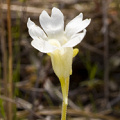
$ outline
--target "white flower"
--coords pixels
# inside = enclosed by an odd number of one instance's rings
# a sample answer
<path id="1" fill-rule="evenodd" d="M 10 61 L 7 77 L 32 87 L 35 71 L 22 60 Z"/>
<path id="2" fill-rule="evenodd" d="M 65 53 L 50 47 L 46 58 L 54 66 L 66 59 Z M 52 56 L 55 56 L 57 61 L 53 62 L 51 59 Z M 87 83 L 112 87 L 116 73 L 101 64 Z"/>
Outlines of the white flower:
<path id="1" fill-rule="evenodd" d="M 66 78 L 70 75 L 72 68 L 72 60 L 75 53 L 76 55 L 77 49 L 73 50 L 73 47 L 80 43 L 84 37 L 86 33 L 86 29 L 85 29 L 90 23 L 91 19 L 87 19 L 83 20 L 83 14 L 81 13 L 66 25 L 65 30 L 64 29 L 64 17 L 61 11 L 58 9 L 54 7 L 52 10 L 51 18 L 46 11 L 43 11 L 39 17 L 39 21 L 41 25 L 42 29 L 36 25 L 34 25 L 36 24 L 29 19 L 31 18 L 28 18 L 27 26 L 29 30 L 29 33 L 33 40 L 31 43 L 32 46 L 38 50 L 44 53 L 48 53 L 51 57 L 53 67 L 54 71 L 59 78 Z"/>

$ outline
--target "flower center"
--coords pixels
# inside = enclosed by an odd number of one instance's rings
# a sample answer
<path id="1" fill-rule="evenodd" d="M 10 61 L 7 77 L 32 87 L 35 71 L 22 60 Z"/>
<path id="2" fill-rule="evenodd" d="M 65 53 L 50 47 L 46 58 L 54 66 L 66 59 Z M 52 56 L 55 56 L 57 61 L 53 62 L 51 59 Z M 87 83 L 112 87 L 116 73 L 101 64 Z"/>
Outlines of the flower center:
<path id="1" fill-rule="evenodd" d="M 57 47 L 61 47 L 63 45 L 67 42 L 67 38 L 64 36 L 62 37 L 61 37 L 57 39 L 49 39 L 48 42 L 52 45 Z"/>
<path id="2" fill-rule="evenodd" d="M 55 39 L 50 39 L 48 42 L 52 45 L 57 47 L 61 47 L 61 45 L 59 41 Z"/>

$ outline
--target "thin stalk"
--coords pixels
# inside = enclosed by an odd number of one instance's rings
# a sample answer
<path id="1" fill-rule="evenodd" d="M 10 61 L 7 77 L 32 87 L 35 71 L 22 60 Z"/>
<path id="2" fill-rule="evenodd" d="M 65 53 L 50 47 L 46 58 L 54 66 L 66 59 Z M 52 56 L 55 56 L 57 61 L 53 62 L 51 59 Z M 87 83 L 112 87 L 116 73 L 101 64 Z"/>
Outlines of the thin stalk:
<path id="1" fill-rule="evenodd" d="M 13 98 L 12 85 L 12 79 L 13 75 L 12 66 L 12 44 L 11 29 L 11 20 L 10 5 L 10 0 L 7 0 L 8 9 L 7 14 L 7 20 L 8 34 L 8 44 L 9 56 L 8 60 L 9 64 L 8 62 L 9 66 L 8 67 L 9 69 L 8 78 L 9 76 L 8 81 L 8 97 L 12 99 Z M 8 120 L 14 120 L 12 119 L 13 115 L 12 112 L 13 114 L 12 104 L 10 101 L 8 104 Z"/>
<path id="2" fill-rule="evenodd" d="M 67 109 L 67 105 L 63 100 L 62 109 L 62 115 L 61 120 L 66 120 Z"/>
<path id="3" fill-rule="evenodd" d="M 104 86 L 105 100 L 105 102 L 106 106 L 109 101 L 109 46 L 108 31 L 108 20 L 107 22 L 108 16 L 108 12 L 107 14 L 108 6 L 108 0 L 102 0 L 103 12 L 103 29 L 104 43 Z"/>
<path id="4" fill-rule="evenodd" d="M 2 56 L 3 68 L 3 73 L 4 87 L 4 94 L 7 98 L 7 53 L 6 48 L 5 35 L 5 28 L 3 19 L 3 15 L 1 7 L 2 3 L 2 0 L 0 0 L 0 16 L 1 20 L 0 18 L 1 22 L 0 20 L 2 30 L 1 31 L 1 48 L 2 54 L 3 58 Z M 7 102 L 5 102 L 5 109 L 6 107 L 7 108 Z M 6 110 L 6 114 L 7 113 L 7 109 Z M 5 120 L 7 119 L 5 118 L 4 118 Z"/>
<path id="5" fill-rule="evenodd" d="M 7 89 L 5 88 L 7 85 L 7 53 L 6 48 L 5 35 L 4 23 L 3 20 L 2 9 L 0 10 L 1 12 L 0 11 L 1 25 L 1 29 L 2 27 L 1 34 L 1 47 L 3 58 L 2 56 L 3 68 L 3 74 L 4 86 L 5 90 L 4 88 L 5 95 L 7 95 Z M 1 0 L 0 1 L 0 9 L 1 7 L 1 2 L 2 4 Z"/>
<path id="6" fill-rule="evenodd" d="M 62 109 L 62 113 L 61 120 L 66 120 L 67 108 L 68 102 L 68 98 L 69 84 L 69 77 L 65 79 L 60 79 L 62 91 L 63 97 Z"/>

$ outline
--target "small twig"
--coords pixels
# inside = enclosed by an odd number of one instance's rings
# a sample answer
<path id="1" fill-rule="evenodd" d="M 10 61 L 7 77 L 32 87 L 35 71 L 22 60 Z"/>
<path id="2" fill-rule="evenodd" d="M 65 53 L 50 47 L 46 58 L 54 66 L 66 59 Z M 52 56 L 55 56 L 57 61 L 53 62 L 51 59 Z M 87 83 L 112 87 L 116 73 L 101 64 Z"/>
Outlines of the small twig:
<path id="1" fill-rule="evenodd" d="M 111 59 L 117 56 L 120 56 L 120 51 L 119 51 L 115 53 L 109 58 Z"/>
<path id="2" fill-rule="evenodd" d="M 15 100 L 7 97 L 5 96 L 0 95 L 0 98 L 4 100 L 5 101 L 9 102 L 13 104 L 22 106 L 25 110 L 27 110 L 28 113 L 32 113 L 35 117 L 39 118 L 43 118 L 41 116 L 36 114 L 35 112 L 31 110 L 31 104 L 27 102 L 26 101 L 19 98 L 16 98 Z M 9 120 L 8 118 L 7 120 Z M 12 120 L 13 120 L 13 119 L 12 118 Z"/>
<path id="3" fill-rule="evenodd" d="M 0 16 L 1 20 L 0 18 L 1 28 L 1 49 L 3 57 L 2 56 L 3 60 L 2 58 L 3 66 L 3 73 L 4 87 L 5 95 L 7 95 L 7 87 L 6 89 L 7 85 L 7 53 L 6 48 L 5 35 L 4 22 L 3 20 L 2 9 L 1 9 L 0 10 Z M 1 0 L 0 1 L 0 8 L 1 8 L 1 1 Z"/>
<path id="4" fill-rule="evenodd" d="M 108 0 L 102 0 L 102 4 L 103 16 L 103 28 L 104 42 L 104 88 L 105 100 L 105 104 L 106 106 L 109 100 L 109 47 L 108 32 L 108 20 L 107 22 L 108 16 L 107 12 L 108 8 Z"/>
<path id="5" fill-rule="evenodd" d="M 3 73 L 4 87 L 4 93 L 6 97 L 7 95 L 7 53 L 6 48 L 5 35 L 5 28 L 3 18 L 3 13 L 1 12 L 3 12 L 1 8 L 2 0 L 0 0 L 0 16 L 1 20 L 0 18 L 1 22 L 0 20 L 1 24 L 1 49 L 3 57 L 2 56 L 3 68 Z"/>
<path id="6" fill-rule="evenodd" d="M 119 102 L 120 102 L 120 95 L 119 95 L 111 101 L 110 102 L 109 104 L 110 106 L 111 107 Z"/>
<path id="7" fill-rule="evenodd" d="M 46 84 L 44 86 L 47 92 L 49 93 L 50 95 L 51 93 L 54 94 L 53 96 L 56 96 L 62 100 L 64 98 L 62 97 L 62 93 L 52 83 L 48 78 Z M 72 100 L 68 99 L 68 102 L 70 107 L 76 110 L 80 110 L 80 108 L 78 106 L 74 104 L 74 102 Z M 48 85 L 49 85 L 49 88 L 48 88 Z M 50 88 L 52 88 L 51 90 Z M 52 92 L 50 93 L 50 92 Z"/>
<path id="8" fill-rule="evenodd" d="M 83 116 L 91 118 L 98 118 L 106 120 L 119 120 L 119 117 L 118 119 L 110 116 L 104 115 L 98 113 L 94 113 L 88 112 L 81 110 L 83 111 L 79 110 L 76 110 L 68 109 L 68 113 L 67 111 L 68 115 L 72 115 L 76 116 L 74 115 L 79 116 Z M 52 110 L 48 110 L 46 109 L 44 110 L 39 111 L 35 114 L 40 115 L 60 115 L 61 113 L 60 109 Z"/>
<path id="9" fill-rule="evenodd" d="M 6 48 L 5 35 L 5 28 L 3 19 L 3 15 L 1 7 L 2 1 L 3 0 L 0 0 L 0 16 L 1 20 L 0 18 L 1 28 L 1 49 L 3 57 L 2 56 L 3 68 L 3 73 L 4 87 L 4 94 L 7 98 L 7 52 Z M 7 109 L 6 109 L 8 105 L 7 101 L 6 103 L 5 101 L 5 106 L 4 107 L 7 114 Z M 6 116 L 4 119 L 6 120 Z"/>
<path id="10" fill-rule="evenodd" d="M 13 11 L 17 12 L 15 11 L 20 12 L 25 12 L 29 13 L 40 14 L 41 13 L 43 9 L 42 8 L 30 7 L 17 5 L 11 5 L 10 8 L 11 6 L 11 11 Z M 0 7 L 4 10 L 7 10 L 7 4 L 2 4 L 2 7 Z"/>
<path id="11" fill-rule="evenodd" d="M 8 9 L 7 12 L 7 20 L 8 34 L 8 48 L 9 52 L 8 50 L 9 54 L 9 58 L 8 59 L 9 64 L 8 68 L 9 66 L 9 70 L 8 77 L 9 75 L 8 82 L 8 97 L 11 98 L 13 97 L 12 88 L 12 73 L 13 75 L 12 66 L 12 44 L 11 29 L 11 20 L 10 5 L 10 0 L 7 0 Z M 13 118 L 13 116 L 12 112 L 13 114 L 12 104 L 10 101 L 8 104 L 8 120 L 13 120 L 12 116 Z"/>
<path id="12" fill-rule="evenodd" d="M 35 14 L 38 15 L 45 9 L 43 8 L 31 7 L 27 6 L 15 5 L 11 5 L 11 11 L 16 12 L 22 12 L 31 13 L 35 15 Z M 7 4 L 2 4 L 2 7 L 0 7 L 4 10 L 7 10 Z M 86 9 L 83 7 L 82 6 L 80 10 L 83 11 Z M 46 12 L 47 10 L 49 14 L 50 10 L 46 8 Z M 61 10 L 65 12 L 67 11 L 64 9 Z M 76 7 L 75 8 L 76 10 Z M 70 10 L 70 9 L 69 8 L 69 10 Z M 68 13 L 66 13 L 66 14 L 67 14 Z"/>
<path id="13" fill-rule="evenodd" d="M 103 51 L 98 49 L 98 48 L 95 47 L 85 42 L 81 42 L 80 45 L 85 48 L 100 55 L 103 55 Z"/>

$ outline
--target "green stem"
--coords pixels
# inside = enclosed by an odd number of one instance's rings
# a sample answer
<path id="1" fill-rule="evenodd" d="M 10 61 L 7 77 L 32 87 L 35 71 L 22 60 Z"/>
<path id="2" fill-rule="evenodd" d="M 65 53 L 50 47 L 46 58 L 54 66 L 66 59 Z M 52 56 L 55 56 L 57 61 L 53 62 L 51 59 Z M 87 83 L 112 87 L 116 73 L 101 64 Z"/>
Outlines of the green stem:
<path id="1" fill-rule="evenodd" d="M 67 103 L 66 105 L 64 101 L 63 100 L 62 109 L 62 115 L 61 120 L 66 120 L 67 107 Z"/>
<path id="2" fill-rule="evenodd" d="M 68 103 L 68 98 L 69 84 L 69 77 L 65 79 L 60 79 L 62 91 L 63 97 L 62 111 L 62 115 L 61 120 L 66 120 L 67 107 Z"/>

